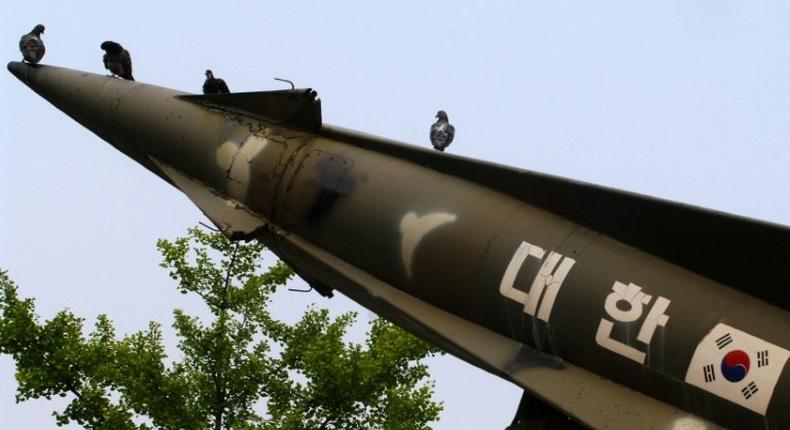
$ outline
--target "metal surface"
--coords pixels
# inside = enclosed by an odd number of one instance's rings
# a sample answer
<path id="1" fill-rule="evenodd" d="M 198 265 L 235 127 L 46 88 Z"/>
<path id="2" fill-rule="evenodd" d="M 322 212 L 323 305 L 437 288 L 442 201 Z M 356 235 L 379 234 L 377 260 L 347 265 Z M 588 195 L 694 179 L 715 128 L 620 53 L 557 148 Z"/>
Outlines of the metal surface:
<path id="1" fill-rule="evenodd" d="M 260 239 L 320 291 L 337 290 L 474 365 L 514 382 L 578 422 L 593 428 L 714 428 L 717 424 L 735 428 L 782 428 L 790 426 L 790 377 L 785 370 L 790 342 L 787 278 L 780 263 L 790 258 L 790 231 L 783 227 L 419 148 L 321 124 L 320 107 L 311 90 L 202 96 L 55 67 L 9 63 L 9 70 L 35 91 L 108 142 L 185 193 L 228 237 Z M 748 260 L 760 258 L 759 270 Z"/>

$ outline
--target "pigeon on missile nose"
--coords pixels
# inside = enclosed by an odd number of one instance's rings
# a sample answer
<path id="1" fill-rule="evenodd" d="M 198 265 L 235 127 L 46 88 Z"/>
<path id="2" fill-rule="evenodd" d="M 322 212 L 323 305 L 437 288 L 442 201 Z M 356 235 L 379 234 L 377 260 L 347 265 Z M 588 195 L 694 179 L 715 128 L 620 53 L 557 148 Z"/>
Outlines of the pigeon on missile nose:
<path id="1" fill-rule="evenodd" d="M 206 79 L 203 85 L 203 94 L 226 94 L 230 93 L 229 89 L 224 80 L 219 78 L 215 78 L 211 70 L 206 70 L 205 75 Z"/>
<path id="2" fill-rule="evenodd" d="M 37 64 L 43 57 L 45 53 L 45 47 L 41 37 L 45 29 L 44 25 L 37 24 L 31 32 L 22 36 L 19 43 L 19 48 L 25 62 L 32 64 Z"/>
<path id="3" fill-rule="evenodd" d="M 450 144 L 453 140 L 455 132 L 454 126 L 450 124 L 446 113 L 442 110 L 439 110 L 436 115 L 437 121 L 431 126 L 430 133 L 430 141 L 435 149 L 443 152 Z"/>
<path id="4" fill-rule="evenodd" d="M 131 58 L 129 52 L 116 42 L 110 41 L 105 41 L 100 45 L 101 49 L 105 51 L 103 58 L 104 66 L 115 76 L 128 80 L 134 81 L 132 74 L 132 67 Z"/>

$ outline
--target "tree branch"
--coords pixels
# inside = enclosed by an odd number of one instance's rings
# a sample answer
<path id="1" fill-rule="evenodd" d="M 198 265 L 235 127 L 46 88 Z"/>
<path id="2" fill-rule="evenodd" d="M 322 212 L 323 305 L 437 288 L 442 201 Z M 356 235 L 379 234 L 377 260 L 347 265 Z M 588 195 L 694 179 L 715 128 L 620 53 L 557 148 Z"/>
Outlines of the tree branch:
<path id="1" fill-rule="evenodd" d="M 222 294 L 218 317 L 220 318 L 220 343 L 221 347 L 219 351 L 220 357 L 215 362 L 217 366 L 214 376 L 216 398 L 215 421 L 215 430 L 222 430 L 223 415 L 225 414 L 227 389 L 224 378 L 223 370 L 225 366 L 224 359 L 225 352 L 224 348 L 225 344 L 224 340 L 227 336 L 226 329 L 226 322 L 228 306 L 228 290 L 230 285 L 230 281 L 239 248 L 239 242 L 235 243 L 227 269 Z"/>

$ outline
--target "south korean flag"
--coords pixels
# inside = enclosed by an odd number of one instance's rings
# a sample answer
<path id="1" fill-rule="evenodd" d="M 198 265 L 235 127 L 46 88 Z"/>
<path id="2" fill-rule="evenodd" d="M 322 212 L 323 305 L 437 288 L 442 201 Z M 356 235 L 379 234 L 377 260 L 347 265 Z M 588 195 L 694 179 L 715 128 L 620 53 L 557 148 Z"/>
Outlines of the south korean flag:
<path id="1" fill-rule="evenodd" d="M 773 392 L 790 352 L 783 348 L 736 329 L 720 322 L 703 339 L 696 348 L 685 378 L 686 382 L 758 413 L 764 416 L 770 402 Z"/>

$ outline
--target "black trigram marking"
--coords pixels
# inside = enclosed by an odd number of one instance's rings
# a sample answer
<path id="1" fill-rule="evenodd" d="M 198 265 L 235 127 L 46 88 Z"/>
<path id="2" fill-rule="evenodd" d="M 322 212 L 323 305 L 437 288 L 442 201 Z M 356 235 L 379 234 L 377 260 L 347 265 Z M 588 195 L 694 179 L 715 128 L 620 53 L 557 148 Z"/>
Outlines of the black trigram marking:
<path id="1" fill-rule="evenodd" d="M 753 382 L 751 382 L 741 390 L 742 393 L 745 398 L 748 399 L 758 392 L 758 388 L 756 384 Z"/>
<path id="2" fill-rule="evenodd" d="M 728 333 L 723 336 L 717 339 L 716 340 L 715 342 L 719 349 L 722 349 L 728 345 L 733 342 L 732 336 Z"/>
<path id="3" fill-rule="evenodd" d="M 714 365 L 710 364 L 703 366 L 704 378 L 706 383 L 716 380 L 715 376 Z"/>
<path id="4" fill-rule="evenodd" d="M 768 359 L 768 350 L 763 350 L 765 351 L 760 351 L 757 353 L 758 359 L 758 367 L 763 367 L 768 365 L 769 364 Z"/>

